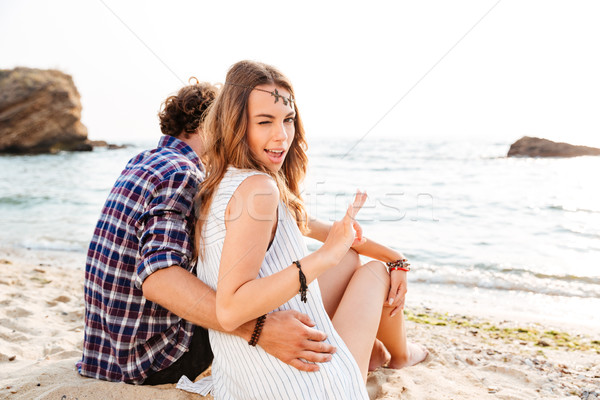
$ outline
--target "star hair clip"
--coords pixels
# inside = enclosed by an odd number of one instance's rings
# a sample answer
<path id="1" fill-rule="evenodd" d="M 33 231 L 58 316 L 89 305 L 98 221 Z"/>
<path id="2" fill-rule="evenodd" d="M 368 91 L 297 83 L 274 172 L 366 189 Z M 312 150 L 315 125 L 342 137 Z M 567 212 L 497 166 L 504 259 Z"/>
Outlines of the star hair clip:
<path id="1" fill-rule="evenodd" d="M 257 90 L 265 92 L 271 94 L 275 99 L 274 104 L 278 103 L 279 99 L 281 98 L 283 102 L 284 105 L 287 106 L 289 101 L 290 107 L 294 106 L 293 105 L 294 100 L 291 96 L 287 97 L 284 96 L 280 94 L 276 87 L 273 91 L 269 91 L 262 89 L 254 88 L 254 90 Z"/>
<path id="2" fill-rule="evenodd" d="M 274 103 L 277 104 L 280 98 L 285 106 L 289 105 L 288 104 L 293 108 L 294 101 L 295 101 L 293 97 L 291 95 L 287 97 L 283 95 L 278 92 L 277 88 L 276 87 L 273 91 L 269 91 L 264 89 L 242 85 L 226 82 L 226 84 L 250 89 L 252 90 L 256 90 L 264 92 L 270 94 L 275 98 Z"/>

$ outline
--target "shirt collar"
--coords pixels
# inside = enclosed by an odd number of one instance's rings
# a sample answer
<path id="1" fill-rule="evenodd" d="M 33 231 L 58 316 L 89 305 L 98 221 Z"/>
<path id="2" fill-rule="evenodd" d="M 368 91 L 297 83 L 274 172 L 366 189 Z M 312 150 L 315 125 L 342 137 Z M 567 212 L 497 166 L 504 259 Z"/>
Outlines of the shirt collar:
<path id="1" fill-rule="evenodd" d="M 195 164 L 203 171 L 203 167 L 198 156 L 190 146 L 183 141 L 175 137 L 167 135 L 163 135 L 159 141 L 158 148 L 171 148 L 176 150 L 186 157 Z"/>

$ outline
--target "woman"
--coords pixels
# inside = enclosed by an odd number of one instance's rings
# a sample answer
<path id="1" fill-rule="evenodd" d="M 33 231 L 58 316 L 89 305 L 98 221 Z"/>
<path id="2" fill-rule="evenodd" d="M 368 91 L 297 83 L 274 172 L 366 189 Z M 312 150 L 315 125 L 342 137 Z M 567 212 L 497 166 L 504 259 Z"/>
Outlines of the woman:
<path id="1" fill-rule="evenodd" d="M 229 70 L 226 81 L 205 122 L 206 140 L 204 161 L 208 175 L 198 195 L 199 215 L 196 233 L 200 260 L 198 271 L 199 278 L 217 290 L 217 318 L 225 330 L 232 330 L 251 319 L 258 318 L 255 333 L 248 344 L 238 337 L 215 331 L 209 332 L 215 358 L 212 369 L 215 398 L 316 398 L 363 399 L 368 397 L 364 385 L 373 344 L 379 329 L 384 344 L 394 351 L 406 344 L 406 339 L 398 331 L 398 319 L 382 309 L 390 288 L 390 277 L 383 263 L 376 261 L 369 262 L 354 272 L 340 299 L 328 299 L 332 319 L 328 316 L 316 277 L 339 264 L 352 246 L 361 247 L 370 256 L 388 257 L 392 251 L 362 238 L 362 233 L 354 218 L 366 199 L 366 194 L 359 192 L 343 219 L 329 227 L 307 219 L 299 188 L 306 171 L 305 136 L 291 84 L 278 70 L 264 64 L 242 60 Z M 337 352 L 315 372 L 302 372 L 270 356 L 257 345 L 262 324 L 268 312 L 292 308 L 308 314 L 328 336 L 328 342 L 336 346 Z M 301 233 L 325 241 L 317 252 L 308 254 Z"/>

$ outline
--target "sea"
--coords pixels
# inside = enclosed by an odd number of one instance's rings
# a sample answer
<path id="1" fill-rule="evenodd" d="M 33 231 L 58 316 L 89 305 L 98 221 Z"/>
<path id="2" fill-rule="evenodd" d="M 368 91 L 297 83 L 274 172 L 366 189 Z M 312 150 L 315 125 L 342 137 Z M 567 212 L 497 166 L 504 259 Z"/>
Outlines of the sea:
<path id="1" fill-rule="evenodd" d="M 357 216 L 366 237 L 402 251 L 411 264 L 408 283 L 407 306 L 427 307 L 439 311 L 519 321 L 539 322 L 582 327 L 600 335 L 600 157 L 552 158 L 506 158 L 510 143 L 485 140 L 460 140 L 388 138 L 366 138 L 362 140 L 318 139 L 309 141 L 309 169 L 302 193 L 310 216 L 330 223 L 341 218 L 357 189 L 368 191 L 368 201 Z M 62 153 L 51 155 L 0 156 L 0 255 L 26 258 L 44 265 L 58 262 L 73 268 L 84 268 L 86 250 L 103 203 L 114 181 L 129 159 L 141 151 L 154 146 L 155 142 L 146 140 L 115 151 L 100 148 L 88 153 Z M 307 239 L 310 251 L 318 248 L 318 242 Z"/>

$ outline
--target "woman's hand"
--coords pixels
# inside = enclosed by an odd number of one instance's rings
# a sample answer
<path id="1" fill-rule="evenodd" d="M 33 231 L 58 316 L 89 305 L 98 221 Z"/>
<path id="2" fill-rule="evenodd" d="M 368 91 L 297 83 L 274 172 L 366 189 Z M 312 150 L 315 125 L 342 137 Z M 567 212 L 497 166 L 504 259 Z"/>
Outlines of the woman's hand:
<path id="1" fill-rule="evenodd" d="M 405 296 L 407 292 L 407 272 L 400 270 L 392 270 L 390 274 L 390 288 L 389 292 L 388 297 L 384 306 L 391 309 L 390 316 L 392 317 L 404 309 L 405 301 Z"/>
<path id="2" fill-rule="evenodd" d="M 351 246 L 355 246 L 364 242 L 360 225 L 355 219 L 356 215 L 365 203 L 367 196 L 366 192 L 357 191 L 354 201 L 350 204 L 344 217 L 339 221 L 334 222 L 323 245 L 319 250 L 325 254 L 332 265 L 336 265 L 348 251 Z"/>

